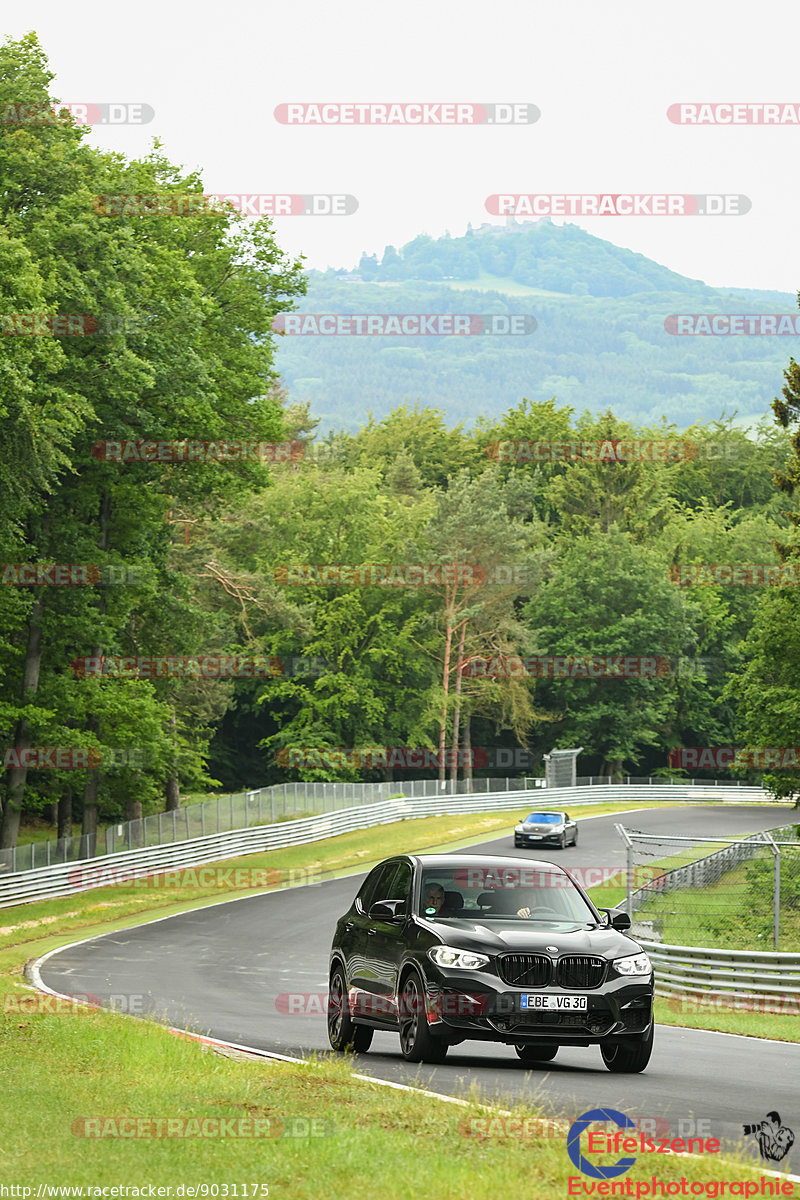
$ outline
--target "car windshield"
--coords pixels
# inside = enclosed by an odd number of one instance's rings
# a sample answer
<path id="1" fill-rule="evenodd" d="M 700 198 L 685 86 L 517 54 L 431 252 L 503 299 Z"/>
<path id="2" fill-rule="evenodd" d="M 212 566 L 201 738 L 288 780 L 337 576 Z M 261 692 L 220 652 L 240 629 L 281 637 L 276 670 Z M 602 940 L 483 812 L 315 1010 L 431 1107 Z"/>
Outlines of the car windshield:
<path id="1" fill-rule="evenodd" d="M 597 924 L 597 918 L 566 874 L 541 867 L 515 866 L 458 866 L 456 861 L 451 869 L 423 869 L 419 906 L 419 914 L 430 920 L 450 920 L 457 919 L 530 923 L 575 922 Z"/>
<path id="2" fill-rule="evenodd" d="M 562 815 L 558 813 L 531 813 L 525 819 L 525 823 L 554 824 L 562 823 Z"/>

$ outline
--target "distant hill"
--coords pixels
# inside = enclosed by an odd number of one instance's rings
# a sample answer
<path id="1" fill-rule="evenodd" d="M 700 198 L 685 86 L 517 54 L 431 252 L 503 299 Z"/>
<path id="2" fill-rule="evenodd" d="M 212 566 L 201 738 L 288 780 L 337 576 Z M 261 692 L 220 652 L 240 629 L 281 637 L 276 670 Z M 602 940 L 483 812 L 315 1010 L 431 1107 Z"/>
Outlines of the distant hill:
<path id="1" fill-rule="evenodd" d="M 737 411 L 742 421 L 760 418 L 783 384 L 782 371 L 797 351 L 796 337 L 674 336 L 665 332 L 664 319 L 672 313 L 699 312 L 716 313 L 797 312 L 797 298 L 789 293 L 747 289 L 715 289 L 571 225 L 557 226 L 545 218 L 536 222 L 485 225 L 459 238 L 419 236 L 398 251 L 388 246 L 381 259 L 363 254 L 357 268 L 310 272 L 308 293 L 300 308 L 305 313 L 427 313 L 522 314 L 536 317 L 536 331 L 522 336 L 287 336 L 280 340 L 276 362 L 295 399 L 309 398 L 323 434 L 333 428 L 358 428 L 369 408 L 378 418 L 406 399 L 444 409 L 452 423 L 473 420 L 478 414 L 497 415 L 524 397 L 541 401 L 553 395 L 580 411 L 612 408 L 618 416 L 640 424 L 656 421 L 663 416 L 681 425 Z"/>

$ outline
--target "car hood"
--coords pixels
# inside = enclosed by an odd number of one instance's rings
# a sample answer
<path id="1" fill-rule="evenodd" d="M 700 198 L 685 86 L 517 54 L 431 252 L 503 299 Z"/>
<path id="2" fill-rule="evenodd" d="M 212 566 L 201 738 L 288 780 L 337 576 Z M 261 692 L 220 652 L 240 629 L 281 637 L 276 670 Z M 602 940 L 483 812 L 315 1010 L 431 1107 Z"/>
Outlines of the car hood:
<path id="1" fill-rule="evenodd" d="M 560 954 L 593 954 L 611 958 L 641 953 L 642 949 L 637 942 L 614 929 L 602 928 L 590 928 L 578 923 L 539 922 L 533 927 L 524 927 L 518 922 L 505 923 L 501 920 L 482 923 L 451 918 L 447 923 L 428 924 L 428 928 L 433 928 L 443 944 L 459 949 L 494 955 L 506 953 L 548 953 L 546 946 L 557 946 Z"/>

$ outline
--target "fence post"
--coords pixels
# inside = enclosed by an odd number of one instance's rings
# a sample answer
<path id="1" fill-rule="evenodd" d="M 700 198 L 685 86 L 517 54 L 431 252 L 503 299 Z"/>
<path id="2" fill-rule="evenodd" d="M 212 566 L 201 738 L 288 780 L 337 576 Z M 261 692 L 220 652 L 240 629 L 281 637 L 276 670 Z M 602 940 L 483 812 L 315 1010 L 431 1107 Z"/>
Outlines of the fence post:
<path id="1" fill-rule="evenodd" d="M 615 830 L 625 843 L 626 847 L 627 868 L 626 869 L 626 910 L 631 920 L 633 915 L 632 908 L 633 856 L 633 843 L 626 830 L 622 824 L 615 824 Z"/>
<path id="2" fill-rule="evenodd" d="M 769 846 L 773 855 L 774 862 L 773 885 L 773 949 L 778 952 L 779 946 L 780 924 L 780 850 L 768 832 L 762 831 L 761 835 Z"/>

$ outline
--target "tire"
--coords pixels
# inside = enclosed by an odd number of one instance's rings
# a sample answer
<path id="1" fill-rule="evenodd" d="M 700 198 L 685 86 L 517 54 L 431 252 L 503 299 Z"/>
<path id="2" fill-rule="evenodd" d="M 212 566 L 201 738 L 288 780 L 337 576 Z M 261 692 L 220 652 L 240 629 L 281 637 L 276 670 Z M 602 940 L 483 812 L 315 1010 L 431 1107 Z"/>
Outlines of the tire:
<path id="1" fill-rule="evenodd" d="M 564 832 L 561 836 L 559 847 L 562 851 L 565 849 L 567 844 L 566 839 L 566 833 Z"/>
<path id="2" fill-rule="evenodd" d="M 552 1060 L 558 1052 L 559 1047 L 556 1045 L 544 1045 L 516 1044 L 514 1048 L 522 1063 L 527 1064 L 533 1064 Z"/>
<path id="3" fill-rule="evenodd" d="M 572 845 L 576 847 L 578 843 L 578 834 L 577 827 L 574 833 Z"/>
<path id="4" fill-rule="evenodd" d="M 650 1059 L 653 1046 L 653 1025 L 651 1024 L 650 1032 L 642 1037 L 630 1038 L 611 1039 L 601 1044 L 601 1052 L 603 1060 L 608 1070 L 614 1073 L 636 1073 L 645 1069 Z"/>
<path id="5" fill-rule="evenodd" d="M 373 1039 L 373 1031 L 371 1027 L 354 1024 L 350 1017 L 346 982 L 343 968 L 337 964 L 332 970 L 329 987 L 327 1026 L 330 1045 L 337 1051 L 351 1050 L 358 1053 L 367 1052 Z"/>
<path id="6" fill-rule="evenodd" d="M 401 1052 L 405 1060 L 409 1062 L 442 1063 L 445 1059 L 448 1048 L 447 1043 L 432 1036 L 429 1029 L 425 1012 L 425 994 L 420 977 L 415 971 L 406 976 L 400 997 L 400 1038 Z"/>

